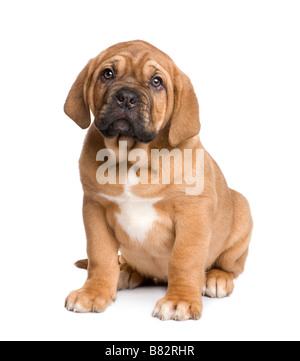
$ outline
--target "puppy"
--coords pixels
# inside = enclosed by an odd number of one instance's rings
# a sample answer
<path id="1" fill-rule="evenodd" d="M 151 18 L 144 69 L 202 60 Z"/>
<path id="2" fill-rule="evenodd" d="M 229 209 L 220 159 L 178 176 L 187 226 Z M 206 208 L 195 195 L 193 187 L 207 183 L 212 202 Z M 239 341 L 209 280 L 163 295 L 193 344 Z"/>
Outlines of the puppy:
<path id="1" fill-rule="evenodd" d="M 80 160 L 80 172 L 84 193 L 83 216 L 87 239 L 88 260 L 78 261 L 77 266 L 88 270 L 87 280 L 81 289 L 71 292 L 66 301 L 66 309 L 76 312 L 103 312 L 116 297 L 117 289 L 137 287 L 148 279 L 169 283 L 165 297 L 157 302 L 152 315 L 163 320 L 200 319 L 202 312 L 202 295 L 221 298 L 228 296 L 233 292 L 235 279 L 243 272 L 248 252 L 252 229 L 252 218 L 247 200 L 239 193 L 229 188 L 219 167 L 205 150 L 199 138 L 200 127 L 198 102 L 189 78 L 181 71 L 167 55 L 153 46 L 143 41 L 133 41 L 112 46 L 90 61 L 81 72 L 70 90 L 64 107 L 65 113 L 83 129 L 89 128 Z M 96 119 L 91 126 L 90 110 Z M 182 176 L 185 170 L 189 172 L 188 176 Z M 192 188 L 193 181 L 198 187 Z"/>

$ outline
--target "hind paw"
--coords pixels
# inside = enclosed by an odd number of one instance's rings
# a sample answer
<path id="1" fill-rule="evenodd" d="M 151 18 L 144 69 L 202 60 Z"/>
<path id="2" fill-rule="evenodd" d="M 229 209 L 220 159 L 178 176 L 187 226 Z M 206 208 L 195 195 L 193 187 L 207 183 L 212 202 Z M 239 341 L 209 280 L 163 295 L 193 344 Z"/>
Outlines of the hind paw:
<path id="1" fill-rule="evenodd" d="M 226 272 L 222 270 L 214 269 L 207 273 L 206 280 L 206 284 L 203 288 L 203 292 L 202 290 L 203 295 L 213 298 L 222 298 L 231 295 L 234 289 L 234 285 L 233 278 L 232 274 Z"/>

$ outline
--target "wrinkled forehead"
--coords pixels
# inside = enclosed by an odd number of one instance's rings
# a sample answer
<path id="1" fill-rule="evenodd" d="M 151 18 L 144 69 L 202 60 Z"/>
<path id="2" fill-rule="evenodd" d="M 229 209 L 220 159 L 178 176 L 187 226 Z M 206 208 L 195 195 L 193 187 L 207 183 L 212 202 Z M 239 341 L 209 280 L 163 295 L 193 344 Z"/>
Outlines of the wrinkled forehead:
<path id="1" fill-rule="evenodd" d="M 121 47 L 119 46 L 110 48 L 106 51 L 100 54 L 98 63 L 97 70 L 100 71 L 106 68 L 113 68 L 118 74 L 121 77 L 125 75 L 142 81 L 145 77 L 149 79 L 155 75 L 159 75 L 168 80 L 173 74 L 175 65 L 171 59 L 165 54 L 154 47 L 150 48 L 136 45 L 134 46 Z"/>

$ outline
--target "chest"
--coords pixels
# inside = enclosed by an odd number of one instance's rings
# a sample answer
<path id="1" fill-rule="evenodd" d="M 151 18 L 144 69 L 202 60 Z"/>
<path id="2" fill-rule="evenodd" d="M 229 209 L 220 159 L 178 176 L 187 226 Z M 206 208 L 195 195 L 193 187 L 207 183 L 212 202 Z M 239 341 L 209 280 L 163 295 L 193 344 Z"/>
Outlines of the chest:
<path id="1" fill-rule="evenodd" d="M 125 185 L 122 195 L 116 196 L 112 196 L 102 193 L 98 194 L 110 202 L 110 206 L 107 207 L 107 220 L 111 227 L 117 240 L 120 244 L 120 250 L 125 261 L 133 268 L 143 275 L 151 276 L 166 281 L 168 278 L 168 262 L 174 242 L 174 227 L 168 209 L 166 208 L 167 200 L 162 197 L 141 197 L 133 190 L 133 186 Z"/>
<path id="2" fill-rule="evenodd" d="M 133 242 L 143 243 L 148 239 L 149 235 L 155 226 L 163 223 L 163 219 L 155 205 L 163 198 L 142 198 L 133 194 L 131 187 L 126 185 L 124 188 L 124 192 L 119 196 L 115 197 L 103 194 L 98 194 L 102 197 L 117 205 L 119 209 L 112 208 L 112 212 L 117 222 L 117 226 L 121 228 Z"/>

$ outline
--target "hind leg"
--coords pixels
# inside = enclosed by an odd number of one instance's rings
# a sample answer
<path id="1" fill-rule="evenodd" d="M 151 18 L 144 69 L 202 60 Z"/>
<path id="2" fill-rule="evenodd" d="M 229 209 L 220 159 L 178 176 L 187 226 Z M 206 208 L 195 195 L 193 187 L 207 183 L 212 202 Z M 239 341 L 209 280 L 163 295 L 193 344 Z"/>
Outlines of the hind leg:
<path id="1" fill-rule="evenodd" d="M 127 263 L 121 263 L 120 266 L 120 274 L 118 282 L 118 291 L 125 289 L 133 289 L 138 287 L 144 283 L 145 283 L 146 279 L 141 275 L 130 267 Z M 122 259 L 122 256 L 119 258 Z"/>
<path id="2" fill-rule="evenodd" d="M 206 274 L 206 279 L 205 286 L 203 289 L 203 294 L 209 297 L 218 298 L 227 297 L 233 292 L 234 286 L 233 280 L 239 276 L 243 272 L 248 254 L 248 249 L 251 238 L 251 234 L 253 225 L 249 205 L 246 199 L 240 194 L 238 192 L 232 191 L 234 209 L 234 213 L 232 231 L 225 243 L 223 247 L 224 251 L 220 254 L 212 266 Z"/>
<path id="3" fill-rule="evenodd" d="M 119 257 L 120 272 L 118 282 L 117 290 L 129 289 L 133 289 L 138 287 L 143 284 L 146 280 L 144 277 L 130 267 L 126 262 L 122 256 Z M 88 269 L 88 259 L 84 259 L 77 261 L 75 264 L 76 267 L 82 269 Z"/>

